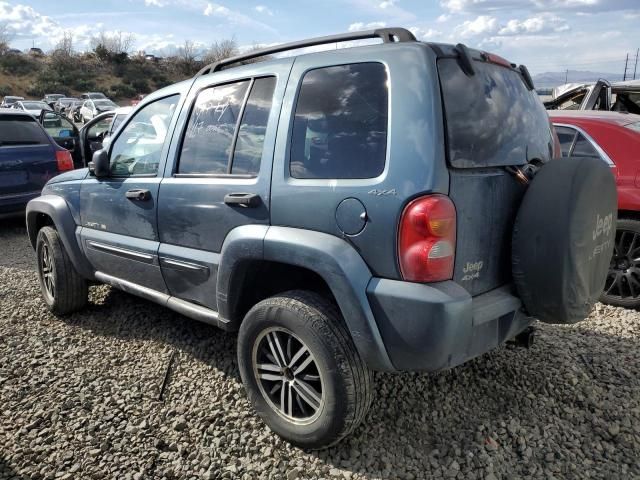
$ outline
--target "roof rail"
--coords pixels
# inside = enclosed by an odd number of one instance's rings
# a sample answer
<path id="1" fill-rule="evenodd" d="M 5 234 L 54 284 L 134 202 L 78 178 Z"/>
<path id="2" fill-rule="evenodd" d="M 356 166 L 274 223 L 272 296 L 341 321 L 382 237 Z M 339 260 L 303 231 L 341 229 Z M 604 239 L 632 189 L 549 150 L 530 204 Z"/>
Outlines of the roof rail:
<path id="1" fill-rule="evenodd" d="M 218 61 L 210 64 L 201 69 L 196 75 L 196 77 L 221 70 L 223 67 L 262 56 L 318 45 L 357 40 L 378 38 L 382 39 L 384 43 L 401 42 L 408 42 L 417 41 L 412 32 L 403 28 L 381 28 L 379 29 L 318 37 L 305 40 L 276 45 L 271 47 L 256 50 L 243 54 Z"/>

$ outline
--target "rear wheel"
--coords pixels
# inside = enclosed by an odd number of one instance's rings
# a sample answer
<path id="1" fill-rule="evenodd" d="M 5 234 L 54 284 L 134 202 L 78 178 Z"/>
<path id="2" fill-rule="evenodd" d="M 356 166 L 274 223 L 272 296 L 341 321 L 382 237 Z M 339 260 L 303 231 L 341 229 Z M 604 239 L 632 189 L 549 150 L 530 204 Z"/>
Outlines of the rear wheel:
<path id="1" fill-rule="evenodd" d="M 617 223 L 617 227 L 613 254 L 601 301 L 611 305 L 632 308 L 640 307 L 640 221 L 629 219 L 620 219 Z"/>
<path id="2" fill-rule="evenodd" d="M 242 323 L 238 338 L 238 355 L 240 372 L 249 397 L 258 414 L 273 431 L 293 444 L 304 448 L 315 449 L 327 447 L 338 442 L 352 431 L 361 422 L 371 403 L 373 381 L 371 373 L 359 356 L 336 307 L 330 302 L 315 293 L 303 291 L 292 291 L 262 301 L 251 309 Z"/>
<path id="3" fill-rule="evenodd" d="M 36 244 L 37 264 L 42 295 L 46 305 L 55 314 L 60 315 L 69 314 L 82 308 L 86 305 L 88 298 L 88 286 L 86 280 L 76 272 L 67 254 L 56 230 L 46 225 L 38 233 Z"/>

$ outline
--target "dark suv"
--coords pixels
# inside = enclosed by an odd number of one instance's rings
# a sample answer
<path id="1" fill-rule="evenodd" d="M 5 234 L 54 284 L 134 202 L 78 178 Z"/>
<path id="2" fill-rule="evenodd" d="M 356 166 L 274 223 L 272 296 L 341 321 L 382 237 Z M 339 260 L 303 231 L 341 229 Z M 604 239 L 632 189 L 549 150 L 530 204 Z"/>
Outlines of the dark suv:
<path id="1" fill-rule="evenodd" d="M 322 38 L 270 48 L 207 66 L 194 78 L 148 95 L 115 132 L 107 148 L 94 153 L 91 167 L 56 176 L 27 208 L 28 232 L 36 253 L 44 301 L 55 314 L 67 314 L 85 307 L 89 282 L 105 283 L 163 305 L 186 316 L 229 330 L 238 330 L 238 366 L 250 400 L 270 428 L 293 443 L 311 449 L 337 443 L 364 418 L 373 395 L 372 371 L 438 370 L 453 367 L 527 331 L 534 319 L 567 324 L 584 319 L 602 289 L 613 247 L 616 197 L 612 175 L 601 161 L 552 160 L 556 138 L 527 71 L 496 56 L 463 46 L 419 43 L 407 29 L 384 29 Z M 384 43 L 236 65 L 254 57 L 307 46 L 377 37 Z"/>

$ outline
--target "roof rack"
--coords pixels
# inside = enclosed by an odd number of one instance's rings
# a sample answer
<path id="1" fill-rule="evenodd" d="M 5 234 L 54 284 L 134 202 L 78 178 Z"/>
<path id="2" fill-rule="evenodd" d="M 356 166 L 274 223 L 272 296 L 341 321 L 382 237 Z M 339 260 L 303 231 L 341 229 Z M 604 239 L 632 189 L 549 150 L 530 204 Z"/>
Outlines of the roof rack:
<path id="1" fill-rule="evenodd" d="M 282 52 L 297 49 L 319 45 L 348 41 L 378 38 L 382 39 L 384 43 L 403 42 L 408 42 L 417 41 L 412 32 L 403 28 L 381 28 L 379 29 L 318 37 L 305 40 L 287 43 L 252 51 L 247 53 L 221 60 L 210 64 L 201 69 L 196 75 L 196 77 L 221 70 L 223 67 L 258 57 Z"/>

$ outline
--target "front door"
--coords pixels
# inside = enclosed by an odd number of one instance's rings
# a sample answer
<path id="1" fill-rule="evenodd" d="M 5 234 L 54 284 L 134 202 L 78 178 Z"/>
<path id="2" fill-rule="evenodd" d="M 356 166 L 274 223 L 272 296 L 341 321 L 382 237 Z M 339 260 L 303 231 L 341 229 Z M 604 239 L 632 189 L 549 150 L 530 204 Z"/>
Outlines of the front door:
<path id="1" fill-rule="evenodd" d="M 271 171 L 278 117 L 292 60 L 283 58 L 279 63 L 259 67 L 253 64 L 250 75 L 243 74 L 241 67 L 212 75 L 204 75 L 196 81 L 182 111 L 179 125 L 186 126 L 180 131 L 176 131 L 160 192 L 158 217 L 160 237 L 160 262 L 167 287 L 173 296 L 217 310 L 216 285 L 219 254 L 226 237 L 235 228 L 245 225 L 269 225 L 269 214 Z"/>
<path id="2" fill-rule="evenodd" d="M 81 200 L 82 244 L 87 257 L 97 271 L 162 292 L 167 291 L 159 267 L 157 254 L 159 243 L 156 215 L 159 188 L 166 152 L 167 134 L 175 121 L 173 115 L 179 101 L 178 93 L 154 101 L 146 105 L 131 117 L 125 127 L 109 146 L 110 176 L 101 178 L 87 177 L 81 188 Z"/>

